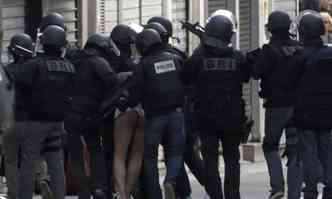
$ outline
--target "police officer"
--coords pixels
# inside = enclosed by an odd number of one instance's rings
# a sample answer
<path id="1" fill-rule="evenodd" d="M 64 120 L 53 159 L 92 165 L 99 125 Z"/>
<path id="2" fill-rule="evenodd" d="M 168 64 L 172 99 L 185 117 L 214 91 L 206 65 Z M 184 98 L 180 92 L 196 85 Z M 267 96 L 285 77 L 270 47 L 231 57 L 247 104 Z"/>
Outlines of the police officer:
<path id="1" fill-rule="evenodd" d="M 185 104 L 184 108 L 186 129 L 187 131 L 186 144 L 186 148 L 184 156 L 184 160 L 185 162 L 201 185 L 204 185 L 203 164 L 197 144 L 199 139 L 197 134 L 197 130 L 194 126 L 194 122 L 195 102 L 196 98 L 195 93 L 195 89 L 193 86 L 185 87 Z M 166 51 L 177 56 L 183 65 L 188 57 L 186 54 L 179 49 L 169 43 L 169 40 L 172 35 L 173 30 L 171 21 L 164 17 L 158 16 L 156 17 L 152 17 L 145 26 L 145 28 L 150 28 L 156 30 L 160 34 Z M 184 165 L 178 178 L 178 182 L 176 186 L 176 192 L 180 198 L 185 198 L 190 197 L 191 193 L 191 189 L 189 179 L 186 171 Z"/>
<path id="2" fill-rule="evenodd" d="M 283 198 L 285 189 L 283 170 L 279 149 L 280 140 L 284 129 L 286 129 L 286 152 L 288 159 L 288 173 L 287 177 L 288 191 L 288 198 L 292 198 L 296 199 L 300 198 L 302 178 L 301 175 L 302 170 L 298 158 L 297 147 L 298 139 L 296 130 L 291 123 L 291 119 L 293 115 L 293 108 L 295 97 L 295 86 L 285 80 L 288 73 L 292 67 L 292 57 L 299 47 L 298 42 L 291 39 L 289 31 L 291 21 L 287 13 L 280 11 L 275 11 L 270 14 L 266 28 L 272 35 L 268 44 L 263 46 L 257 61 L 254 67 L 254 77 L 261 80 L 261 90 L 259 96 L 265 100 L 264 105 L 266 109 L 265 116 L 265 135 L 263 143 L 263 148 L 264 154 L 268 167 L 270 178 L 271 193 L 269 199 Z"/>
<path id="3" fill-rule="evenodd" d="M 134 76 L 137 82 L 137 87 L 135 95 L 138 100 L 142 103 L 145 114 L 146 120 L 144 141 L 145 145 L 144 150 L 144 173 L 148 194 L 148 198 L 155 199 L 162 199 L 161 190 L 159 184 L 159 179 L 157 163 L 158 159 L 158 147 L 162 138 L 167 138 L 167 145 L 164 146 L 167 160 L 167 175 L 164 183 L 165 197 L 168 199 L 174 199 L 175 195 L 174 188 L 179 171 L 183 163 L 182 157 L 184 149 L 182 148 L 185 142 L 184 125 L 184 119 L 181 107 L 183 104 L 183 86 L 179 77 L 179 63 L 176 56 L 164 51 L 160 36 L 155 30 L 149 29 L 144 29 L 137 37 L 136 44 L 139 50 L 142 55 L 142 59 L 140 63 L 136 68 Z"/>
<path id="4" fill-rule="evenodd" d="M 156 16 L 151 18 L 150 18 L 147 23 L 146 28 L 151 28 L 157 30 L 161 35 L 162 42 L 165 46 L 165 50 L 171 53 L 175 54 L 179 56 L 183 59 L 187 59 L 188 57 L 184 52 L 172 45 L 171 45 L 169 41 L 173 34 L 173 26 L 171 21 L 165 17 L 161 16 Z M 156 25 L 155 23 L 161 24 L 166 31 L 166 33 L 164 30 L 160 30 L 160 28 L 156 27 Z"/>
<path id="5" fill-rule="evenodd" d="M 331 127 L 332 129 L 331 116 L 332 107 L 331 94 L 332 89 L 331 85 L 332 81 L 331 77 L 332 73 L 330 69 L 331 64 L 332 48 L 324 45 L 320 36 L 325 33 L 325 29 L 323 21 L 321 17 L 313 14 L 305 14 L 300 21 L 299 28 L 300 41 L 303 43 L 303 50 L 297 54 L 297 64 L 294 71 L 288 75 L 296 82 L 298 95 L 295 106 L 294 120 L 299 132 L 303 162 L 305 188 L 303 189 L 304 195 L 304 199 L 317 199 L 318 196 L 317 185 L 319 178 L 319 174 L 317 171 L 317 162 L 313 160 L 319 159 L 322 165 L 324 172 L 324 181 L 325 185 L 323 193 L 323 199 L 332 199 L 332 171 L 331 150 L 332 142 Z"/>
<path id="6" fill-rule="evenodd" d="M 9 106 L 6 108 L 15 107 L 14 111 L 14 115 L 15 125 L 12 126 L 9 131 L 6 131 L 4 135 L 4 142 L 5 164 L 5 173 L 7 181 L 8 193 L 8 198 L 17 198 L 18 178 L 18 156 L 20 143 L 18 141 L 18 137 L 23 131 L 25 122 L 24 113 L 22 110 L 22 99 L 18 92 L 15 98 L 15 105 Z M 15 71 L 19 69 L 28 59 L 32 58 L 33 43 L 31 37 L 23 33 L 20 33 L 13 36 L 8 47 L 8 52 L 11 58 L 12 56 L 12 61 L 5 69 L 9 82 L 5 85 L 7 90 L 14 93 L 14 81 Z"/>
<path id="7" fill-rule="evenodd" d="M 61 57 L 62 51 L 67 44 L 65 31 L 61 27 L 51 25 L 45 29 L 40 39 L 42 45 L 45 52 L 44 56 L 33 59 L 24 64 L 20 69 L 15 72 L 15 81 L 17 92 L 23 100 L 22 110 L 27 114 L 25 129 L 24 133 L 19 137 L 22 141 L 21 150 L 22 155 L 20 171 L 19 188 L 19 198 L 32 199 L 34 190 L 34 174 L 36 162 L 40 157 L 41 152 L 44 153 L 51 179 L 50 186 L 55 199 L 63 199 L 65 196 L 65 182 L 63 162 L 62 142 L 61 137 L 64 135 L 63 122 L 65 114 L 69 107 L 75 73 L 75 69 L 73 65 Z"/>
<path id="8" fill-rule="evenodd" d="M 227 199 L 240 199 L 240 163 L 239 165 L 240 155 L 239 147 L 242 134 L 242 127 L 246 120 L 244 112 L 244 103 L 242 99 L 242 89 L 243 83 L 248 82 L 250 73 L 243 54 L 231 47 L 230 44 L 234 32 L 235 26 L 229 18 L 221 15 L 211 17 L 205 28 L 206 36 L 214 46 L 204 40 L 203 41 L 186 63 L 182 73 L 182 79 L 187 84 L 195 84 L 197 87 L 197 91 L 199 111 L 198 115 L 199 119 L 199 128 L 201 133 L 202 149 L 202 153 L 205 165 L 205 178 L 206 176 L 205 188 L 211 199 L 220 199 L 224 196 Z M 223 195 L 221 181 L 219 175 L 218 159 L 219 155 L 219 141 L 222 141 L 225 169 L 224 195 Z"/>
<path id="9" fill-rule="evenodd" d="M 106 198 L 107 187 L 106 164 L 98 125 L 89 125 L 85 127 L 83 124 L 88 124 L 88 119 L 97 114 L 101 103 L 111 95 L 111 92 L 117 83 L 116 75 L 110 66 L 107 60 L 111 50 L 109 43 L 108 37 L 98 34 L 93 34 L 88 39 L 79 58 L 74 64 L 76 66 L 77 72 L 71 110 L 65 121 L 65 127 L 68 132 L 68 149 L 71 160 L 72 171 L 75 178 L 79 183 L 79 190 L 78 197 L 81 199 L 88 199 L 91 195 L 90 190 L 92 190 L 92 195 L 96 198 Z M 83 137 L 89 152 L 91 176 L 91 188 L 90 181 L 85 171 L 83 151 L 83 143 L 82 139 Z M 111 118 L 106 122 L 113 122 Z"/>

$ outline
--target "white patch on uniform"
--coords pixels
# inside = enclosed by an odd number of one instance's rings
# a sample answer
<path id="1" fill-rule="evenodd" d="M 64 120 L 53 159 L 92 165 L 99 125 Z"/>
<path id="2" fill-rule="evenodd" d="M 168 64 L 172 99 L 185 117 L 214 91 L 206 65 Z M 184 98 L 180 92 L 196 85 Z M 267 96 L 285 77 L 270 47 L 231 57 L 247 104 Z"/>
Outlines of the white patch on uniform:
<path id="1" fill-rule="evenodd" d="M 175 65 L 173 60 L 169 60 L 167 61 L 163 61 L 154 63 L 155 70 L 156 74 L 160 74 L 172 71 L 175 71 L 176 69 Z"/>
<path id="2" fill-rule="evenodd" d="M 1 73 L 0 74 L 0 82 L 3 81 L 3 77 Z"/>

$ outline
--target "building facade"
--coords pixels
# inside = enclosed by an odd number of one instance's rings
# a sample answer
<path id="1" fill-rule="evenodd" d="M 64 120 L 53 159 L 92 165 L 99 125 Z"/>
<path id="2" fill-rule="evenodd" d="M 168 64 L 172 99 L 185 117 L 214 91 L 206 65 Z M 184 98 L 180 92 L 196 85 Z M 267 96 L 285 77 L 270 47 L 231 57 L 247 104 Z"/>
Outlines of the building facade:
<path id="1" fill-rule="evenodd" d="M 25 32 L 35 38 L 37 28 L 43 16 L 51 12 L 57 12 L 61 14 L 65 17 L 66 25 L 68 29 L 68 39 L 71 43 L 75 43 L 79 45 L 83 44 L 89 34 L 96 32 L 109 33 L 116 24 L 123 23 L 133 23 L 142 24 L 146 23 L 147 19 L 153 16 L 160 15 L 168 17 L 174 22 L 174 36 L 179 38 L 178 46 L 183 50 L 187 50 L 187 33 L 181 29 L 180 20 L 187 20 L 188 14 L 188 0 L 55 0 L 0 0 L 0 29 L 3 33 L 2 44 L 1 48 L 3 52 L 2 60 L 6 62 L 6 48 L 11 37 L 16 33 Z"/>
<path id="2" fill-rule="evenodd" d="M 42 16 L 50 12 L 57 12 L 61 14 L 65 17 L 66 25 L 68 29 L 68 40 L 73 43 L 79 42 L 79 22 L 78 11 L 79 1 L 75 0 L 56 0 L 58 1 L 50 0 L 0 0 L 0 29 L 3 33 L 2 44 L 1 48 L 3 52 L 2 60 L 6 62 L 6 48 L 8 45 L 10 39 L 15 33 L 25 32 L 29 34 L 34 38 L 36 34 L 36 30 L 41 20 Z"/>

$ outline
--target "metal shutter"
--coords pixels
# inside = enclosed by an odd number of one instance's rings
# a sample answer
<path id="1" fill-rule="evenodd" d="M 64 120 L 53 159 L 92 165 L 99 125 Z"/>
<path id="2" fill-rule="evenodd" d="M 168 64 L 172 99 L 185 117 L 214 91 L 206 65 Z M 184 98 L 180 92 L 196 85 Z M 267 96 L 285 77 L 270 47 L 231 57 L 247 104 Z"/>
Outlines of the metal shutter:
<path id="1" fill-rule="evenodd" d="M 180 21 L 184 21 L 187 20 L 187 9 L 186 0 L 173 0 L 172 11 L 173 29 L 173 35 L 178 38 L 180 39 L 180 44 L 179 42 L 176 46 L 182 50 L 182 51 L 186 51 L 187 49 L 187 36 L 186 31 L 181 28 L 182 26 L 180 22 Z"/>
<path id="2" fill-rule="evenodd" d="M 239 33 L 240 49 L 244 52 L 245 52 L 251 49 L 251 0 L 240 0 L 239 3 L 239 30 L 238 28 Z M 250 82 L 243 87 L 243 96 L 245 100 L 246 104 L 246 115 L 250 118 L 252 118 L 252 111 L 253 113 L 252 106 L 252 102 L 253 104 L 252 97 L 252 92 L 254 92 L 252 89 L 252 83 Z"/>
<path id="3" fill-rule="evenodd" d="M 99 0 L 98 3 L 98 18 L 99 16 L 98 23 L 98 32 L 103 33 L 110 33 L 114 26 L 118 23 L 119 17 L 118 18 L 119 6 L 119 1 L 117 0 Z"/>
<path id="4" fill-rule="evenodd" d="M 1 58 L 4 63 L 8 63 L 8 57 L 6 51 L 7 51 L 7 47 L 12 36 L 16 35 L 15 34 L 24 32 L 25 26 L 25 15 L 24 0 L 6 0 L 8 1 L 3 1 L 1 5 L 0 6 L 0 22 L 1 26 L 0 28 L 3 32 L 3 40 L 1 48 L 2 48 L 2 56 Z"/>
<path id="5" fill-rule="evenodd" d="M 78 22 L 77 15 L 77 8 L 76 1 L 74 0 L 55 0 L 57 1 L 51 0 L 45 0 L 43 3 L 45 2 L 44 13 L 45 14 L 52 12 L 56 12 L 61 14 L 64 16 L 67 28 L 67 39 L 72 43 L 73 43 L 77 42 L 78 38 L 77 33 L 77 20 Z"/>
<path id="6" fill-rule="evenodd" d="M 123 1 L 125 0 L 119 0 L 120 6 L 120 23 L 128 24 L 131 22 L 136 23 L 140 23 L 140 0 L 129 0 Z"/>
<path id="7" fill-rule="evenodd" d="M 286 11 L 293 19 L 296 15 L 297 11 L 297 1 L 293 0 L 272 0 L 272 10 L 279 10 Z"/>
<path id="8" fill-rule="evenodd" d="M 141 0 L 141 9 L 140 13 L 141 17 L 141 23 L 144 24 L 146 23 L 148 19 L 154 16 L 161 16 L 162 14 L 162 0 Z"/>
<path id="9" fill-rule="evenodd" d="M 215 11 L 219 9 L 226 9 L 227 5 L 227 4 L 226 0 L 208 0 L 208 15 L 210 15 Z"/>

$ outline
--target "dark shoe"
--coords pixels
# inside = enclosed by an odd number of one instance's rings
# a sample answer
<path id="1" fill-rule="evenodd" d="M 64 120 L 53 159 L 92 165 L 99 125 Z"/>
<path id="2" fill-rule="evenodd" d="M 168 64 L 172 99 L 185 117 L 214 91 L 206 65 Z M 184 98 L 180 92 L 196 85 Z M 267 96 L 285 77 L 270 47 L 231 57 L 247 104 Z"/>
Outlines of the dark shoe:
<path id="1" fill-rule="evenodd" d="M 165 199 L 176 199 L 175 191 L 174 190 L 174 186 L 170 183 L 166 182 L 164 185 L 164 191 Z"/>
<path id="2" fill-rule="evenodd" d="M 44 180 L 42 180 L 42 182 L 41 180 L 39 184 L 40 188 L 40 192 L 42 193 L 40 193 L 43 199 L 53 199 L 53 194 L 50 188 L 49 183 L 48 181 Z"/>
<path id="3" fill-rule="evenodd" d="M 92 196 L 93 194 L 93 199 L 106 199 L 106 195 L 104 191 L 100 189 L 96 189 L 95 191 L 94 189 Z"/>
<path id="4" fill-rule="evenodd" d="M 277 192 L 271 192 L 270 197 L 269 195 L 269 199 L 280 199 L 284 197 L 284 192 L 280 191 L 275 191 Z"/>
<path id="5" fill-rule="evenodd" d="M 303 199 L 317 199 L 319 194 L 317 193 L 319 192 L 304 192 L 303 195 Z"/>

